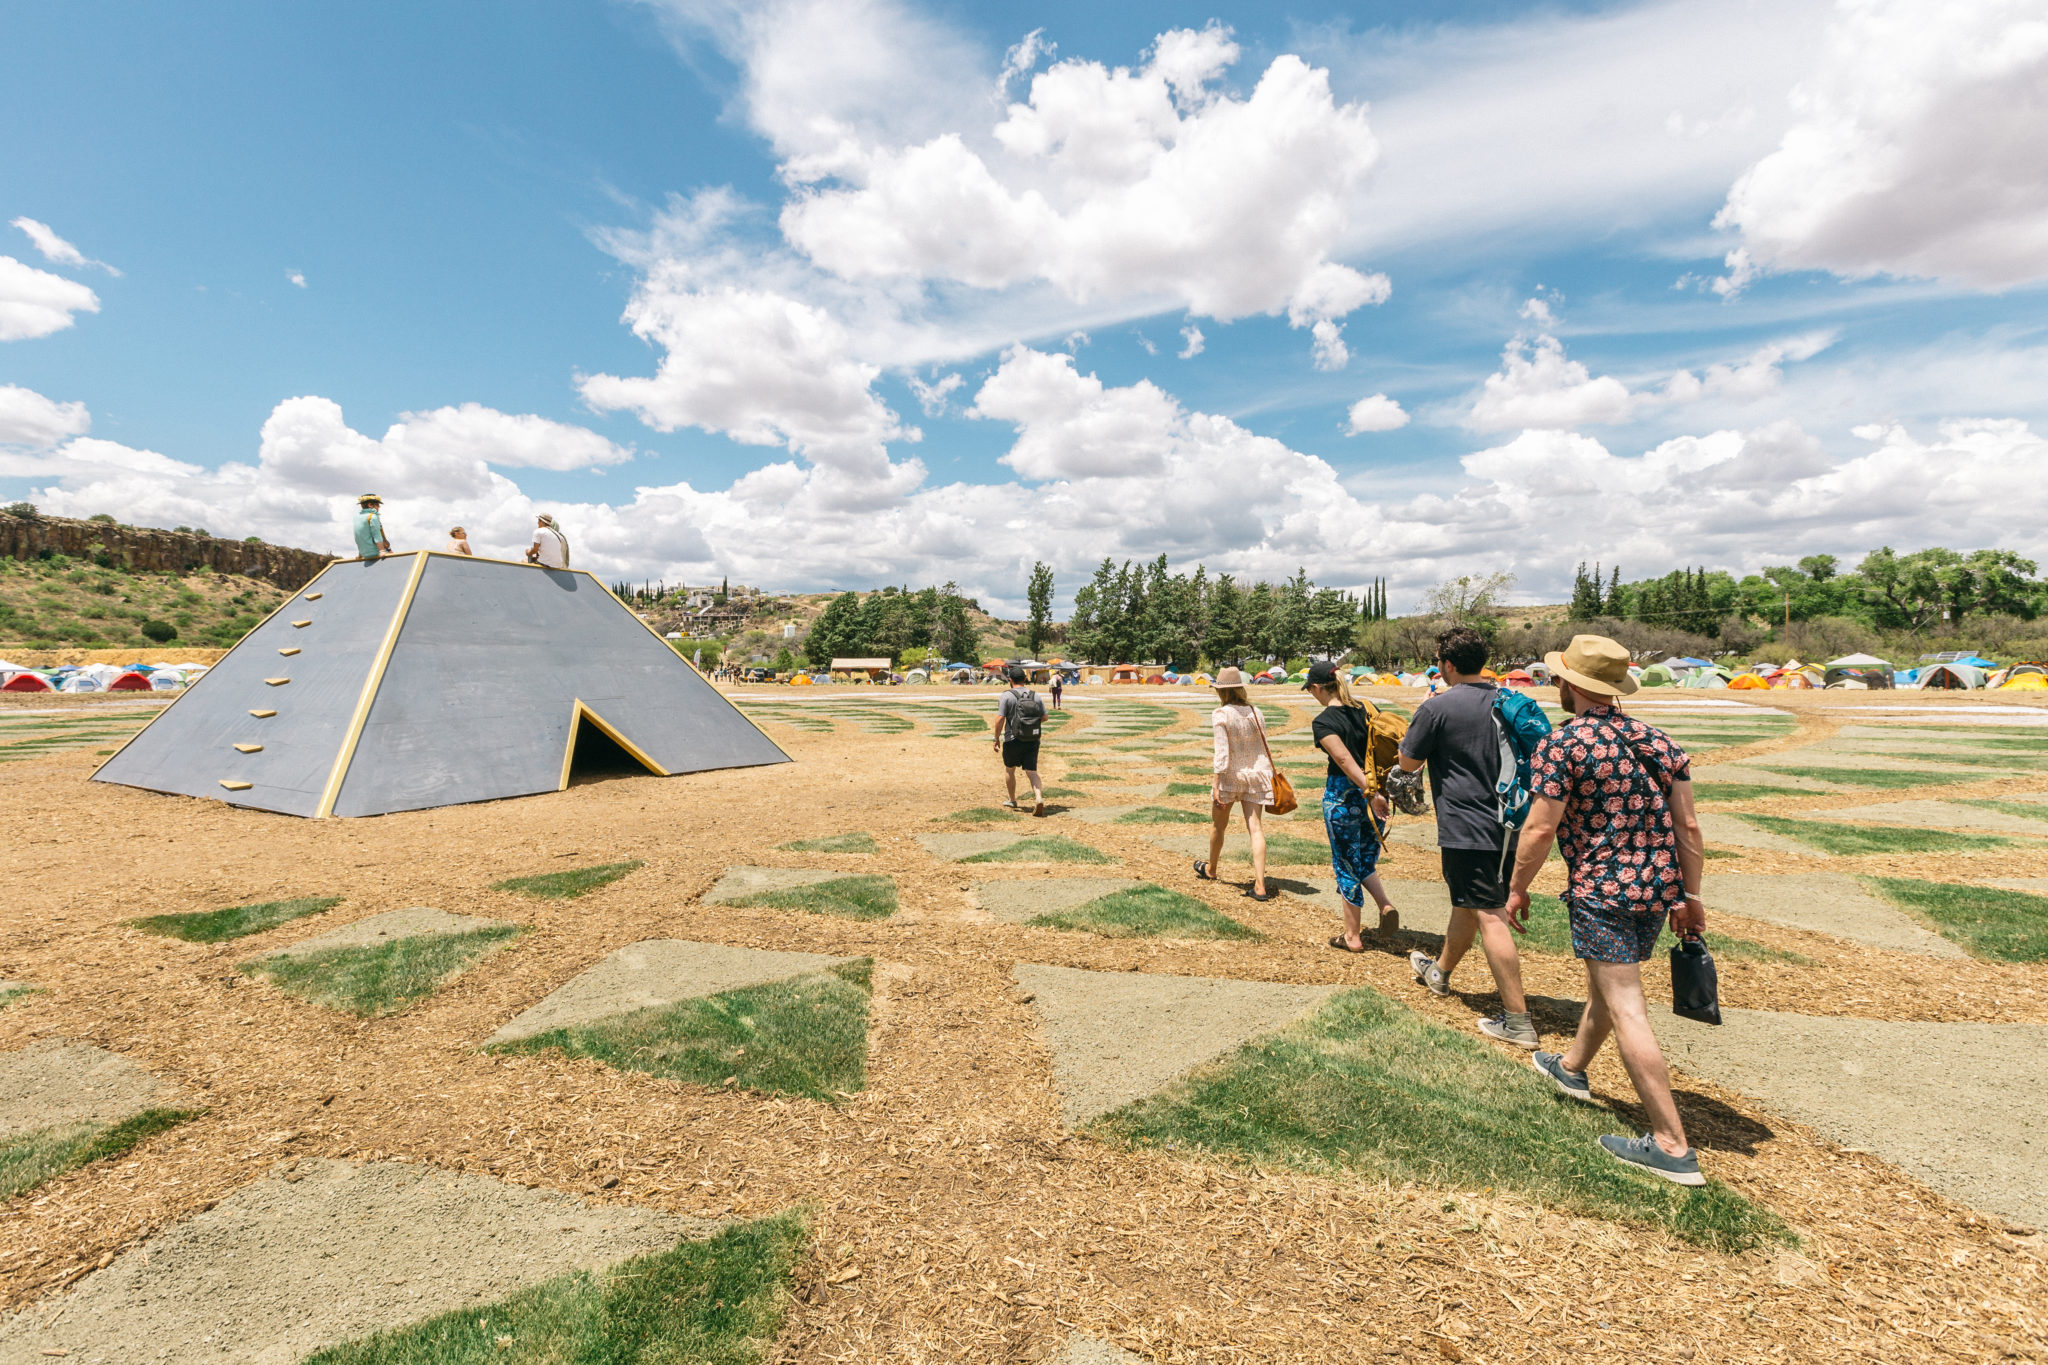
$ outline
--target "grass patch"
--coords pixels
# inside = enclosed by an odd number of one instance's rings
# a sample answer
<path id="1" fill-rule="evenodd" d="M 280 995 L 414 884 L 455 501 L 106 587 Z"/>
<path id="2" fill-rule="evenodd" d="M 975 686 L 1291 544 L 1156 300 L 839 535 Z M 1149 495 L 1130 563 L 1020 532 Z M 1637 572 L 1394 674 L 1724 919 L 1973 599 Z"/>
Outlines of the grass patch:
<path id="1" fill-rule="evenodd" d="M 2025 963 L 2048 961 L 2048 896 L 2016 890 L 1873 876 L 1867 880 L 1897 906 L 1922 919 L 1973 956 L 1990 961 Z"/>
<path id="2" fill-rule="evenodd" d="M 1188 895 L 1149 884 L 1104 895 L 1075 908 L 1043 914 L 1027 922 L 1030 926 L 1085 931 L 1111 937 L 1157 936 L 1183 938 L 1261 939 L 1263 935 Z"/>
<path id="3" fill-rule="evenodd" d="M 1268 863 L 1297 865 L 1327 863 L 1330 855 L 1327 844 L 1290 834 L 1269 832 L 1266 837 Z"/>
<path id="4" fill-rule="evenodd" d="M 1958 852 L 2010 846 L 2014 841 L 2005 837 L 1908 828 L 1864 826 L 1754 814 L 1738 814 L 1739 818 L 1765 831 L 1797 840 L 1828 853 L 1845 856 L 1868 854 L 1928 852 Z"/>
<path id="5" fill-rule="evenodd" d="M 1068 782 L 1113 782 L 1119 780 L 1116 775 L 1108 773 L 1092 771 L 1074 771 L 1070 770 L 1062 780 Z"/>
<path id="6" fill-rule="evenodd" d="M 128 921 L 130 927 L 191 942 L 214 943 L 262 932 L 296 919 L 324 912 L 343 901 L 341 896 L 309 897 L 226 908 L 214 911 L 149 916 Z"/>
<path id="7" fill-rule="evenodd" d="M 1569 930 L 1569 912 L 1558 897 L 1542 893 L 1533 893 L 1531 899 L 1528 931 L 1517 936 L 1518 945 L 1523 948 L 1565 956 L 1573 956 Z M 1708 948 L 1717 959 L 1810 964 L 1812 960 L 1802 955 L 1737 937 L 1709 932 L 1705 937 Z"/>
<path id="8" fill-rule="evenodd" d="M 579 897 L 618 880 L 644 865 L 642 860 L 625 861 L 532 876 L 508 879 L 492 885 L 491 890 L 508 891 L 544 899 L 566 899 Z"/>
<path id="9" fill-rule="evenodd" d="M 1166 796 L 1209 796 L 1212 790 L 1212 784 L 1207 782 L 1170 782 L 1167 787 Z"/>
<path id="10" fill-rule="evenodd" d="M 1211 817 L 1207 814 L 1160 806 L 1144 806 L 1116 818 L 1116 824 L 1211 824 Z"/>
<path id="11" fill-rule="evenodd" d="M 862 854 L 871 854 L 879 851 L 878 846 L 871 835 L 863 831 L 819 838 L 795 840 L 777 846 L 780 850 L 807 852 Z"/>
<path id="12" fill-rule="evenodd" d="M 960 810 L 949 814 L 933 817 L 935 821 L 955 823 L 982 823 L 1013 822 L 1023 817 L 1019 812 L 988 806 L 984 806 Z"/>
<path id="13" fill-rule="evenodd" d="M 333 1346 L 306 1358 L 305 1365 L 635 1365 L 755 1365 L 765 1359 L 791 1300 L 791 1282 L 807 1233 L 803 1218 L 794 1212 L 729 1226 L 707 1241 L 684 1241 L 669 1250 L 632 1258 L 603 1271 L 577 1271 L 529 1288 L 490 1305 L 458 1309 L 424 1321 Z"/>
<path id="14" fill-rule="evenodd" d="M 898 909 L 898 892 L 893 878 L 886 875 L 857 875 L 760 893 L 727 902 L 733 906 L 784 909 L 864 920 L 884 919 Z"/>
<path id="15" fill-rule="evenodd" d="M 305 955 L 274 955 L 239 964 L 241 973 L 265 978 L 284 992 L 313 1003 L 371 1018 L 391 1014 L 432 993 L 447 979 L 522 930 L 509 925 L 455 933 L 412 936 L 373 946 L 333 948 Z"/>
<path id="16" fill-rule="evenodd" d="M 1499 1188 L 1569 1211 L 1661 1227 L 1681 1239 L 1729 1253 L 1794 1239 L 1781 1219 L 1716 1182 L 1690 1191 L 1627 1168 L 1598 1149 L 1596 1138 L 1615 1129 L 1614 1119 L 1553 1095 L 1542 1078 L 1461 1032 L 1428 1020 L 1369 988 L 1335 995 L 1308 1018 L 1254 1041 L 1152 1096 L 1107 1115 L 1091 1127 L 1100 1136 L 1139 1145 L 1196 1150 L 1228 1159 L 1313 1172 L 1342 1172 L 1457 1189 Z"/>
<path id="17" fill-rule="evenodd" d="M 4 1009 L 16 1002 L 36 992 L 38 988 L 26 984 L 0 988 L 0 1009 Z"/>
<path id="18" fill-rule="evenodd" d="M 614 1067 L 712 1087 L 727 1085 L 824 1101 L 863 1090 L 872 960 L 865 958 L 818 971 L 547 1032 L 495 1046 L 491 1051 L 530 1053 L 554 1050 Z"/>
<path id="19" fill-rule="evenodd" d="M 1089 797 L 1090 793 L 1077 789 L 1047 786 L 1042 789 L 1043 796 L 1047 799 L 1076 799 Z"/>
<path id="20" fill-rule="evenodd" d="M 152 1108 L 109 1126 L 80 1124 L 41 1129 L 0 1144 L 0 1201 L 11 1199 L 63 1174 L 92 1163 L 125 1154 L 146 1139 L 197 1117 L 203 1110 Z"/>
<path id="21" fill-rule="evenodd" d="M 1994 799 L 1950 798 L 1953 803 L 1994 811 L 2015 817 L 2048 824 L 2048 804 L 2007 801 Z"/>
<path id="22" fill-rule="evenodd" d="M 1702 801 L 1739 801 L 1784 796 L 1817 794 L 1790 788 L 1731 782 L 1694 781 L 1692 785 L 1695 798 Z"/>
<path id="23" fill-rule="evenodd" d="M 1909 770 L 1832 768 L 1828 767 L 1797 767 L 1757 764 L 1765 770 L 1789 776 L 1849 787 L 1876 790 L 1904 789 L 1932 785 L 1949 785 L 1972 779 L 1966 774 Z"/>
<path id="24" fill-rule="evenodd" d="M 969 864 L 1019 862 L 1082 863 L 1105 864 L 1116 861 L 1091 846 L 1064 836 L 1055 835 L 1027 838 L 1003 848 L 969 856 L 958 861 Z"/>

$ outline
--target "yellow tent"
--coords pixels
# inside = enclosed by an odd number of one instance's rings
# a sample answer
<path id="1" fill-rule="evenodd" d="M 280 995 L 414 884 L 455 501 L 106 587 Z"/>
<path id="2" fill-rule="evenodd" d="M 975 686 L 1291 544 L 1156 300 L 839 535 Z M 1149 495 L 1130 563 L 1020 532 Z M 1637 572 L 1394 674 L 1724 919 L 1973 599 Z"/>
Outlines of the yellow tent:
<path id="1" fill-rule="evenodd" d="M 2009 678 L 1998 690 L 2031 690 L 2048 691 L 2048 676 L 2038 673 L 2027 673 Z"/>
<path id="2" fill-rule="evenodd" d="M 807 673 L 799 672 L 790 677 L 789 686 L 813 686 L 812 678 Z"/>

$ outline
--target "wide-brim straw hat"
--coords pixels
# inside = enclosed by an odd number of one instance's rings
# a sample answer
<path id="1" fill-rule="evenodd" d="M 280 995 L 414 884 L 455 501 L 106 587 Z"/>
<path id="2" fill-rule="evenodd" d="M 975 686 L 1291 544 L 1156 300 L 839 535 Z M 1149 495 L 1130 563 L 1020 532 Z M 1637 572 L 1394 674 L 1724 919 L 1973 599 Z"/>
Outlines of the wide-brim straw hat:
<path id="1" fill-rule="evenodd" d="M 1249 681 L 1237 667 L 1226 667 L 1218 672 L 1210 684 L 1213 689 L 1220 692 L 1227 689 L 1241 689 L 1249 686 Z"/>
<path id="2" fill-rule="evenodd" d="M 366 493 L 359 496 L 358 501 L 359 505 L 370 505 L 374 504 L 381 505 L 382 500 L 380 496 L 374 493 Z"/>
<path id="3" fill-rule="evenodd" d="M 1594 635 L 1577 635 L 1564 651 L 1547 653 L 1545 662 L 1554 679 L 1561 678 L 1587 694 L 1611 697 L 1625 696 L 1638 691 L 1639 683 L 1629 672 L 1631 657 L 1629 651 L 1614 640 Z"/>

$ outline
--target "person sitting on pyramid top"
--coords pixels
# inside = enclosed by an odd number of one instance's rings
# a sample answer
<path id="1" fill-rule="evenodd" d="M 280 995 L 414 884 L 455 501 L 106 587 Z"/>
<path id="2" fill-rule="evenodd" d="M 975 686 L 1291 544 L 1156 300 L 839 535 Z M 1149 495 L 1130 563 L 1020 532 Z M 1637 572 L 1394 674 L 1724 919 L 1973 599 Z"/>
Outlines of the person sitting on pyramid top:
<path id="1" fill-rule="evenodd" d="M 570 553 L 566 538 L 551 515 L 541 513 L 537 519 L 537 527 L 533 541 L 525 554 L 528 562 L 552 568 L 565 569 L 569 567 Z"/>
<path id="2" fill-rule="evenodd" d="M 354 537 L 360 558 L 366 562 L 373 561 L 381 555 L 391 553 L 391 548 L 381 523 L 381 497 L 374 493 L 365 493 L 358 498 L 359 509 L 354 522 Z"/>

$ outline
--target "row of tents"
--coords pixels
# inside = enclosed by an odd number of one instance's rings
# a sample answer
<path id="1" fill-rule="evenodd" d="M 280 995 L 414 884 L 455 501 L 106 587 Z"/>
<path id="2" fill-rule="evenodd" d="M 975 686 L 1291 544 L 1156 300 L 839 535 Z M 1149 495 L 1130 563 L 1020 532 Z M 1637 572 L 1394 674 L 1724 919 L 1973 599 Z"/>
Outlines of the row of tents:
<path id="1" fill-rule="evenodd" d="M 48 668 L 38 668 L 0 660 L 0 691 L 15 693 L 70 693 L 178 691 L 207 671 L 207 665 L 196 663 L 152 663 L 64 665 Z"/>

